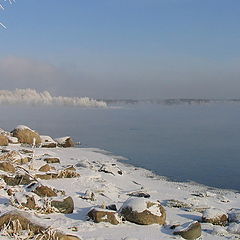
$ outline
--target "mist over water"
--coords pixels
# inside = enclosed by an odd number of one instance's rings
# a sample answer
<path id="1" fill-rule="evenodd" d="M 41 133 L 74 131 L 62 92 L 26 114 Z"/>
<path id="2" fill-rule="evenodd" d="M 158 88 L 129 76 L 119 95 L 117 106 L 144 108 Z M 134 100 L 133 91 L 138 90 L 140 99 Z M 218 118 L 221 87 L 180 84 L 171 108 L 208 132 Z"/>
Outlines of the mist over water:
<path id="1" fill-rule="evenodd" d="M 45 106 L 0 106 L 0 128 L 11 130 L 19 124 L 25 124 L 44 135 L 49 135 L 53 137 L 72 136 L 75 141 L 80 141 L 83 147 L 95 147 L 104 149 L 112 152 L 116 155 L 121 155 L 128 158 L 128 163 L 149 169 L 156 173 L 170 178 L 177 181 L 195 181 L 210 186 L 240 190 L 239 170 L 240 166 L 240 127 L 239 123 L 240 115 L 240 104 L 222 103 L 199 104 L 184 104 L 176 105 L 152 104 L 123 104 L 117 108 L 89 109 L 82 109 L 77 107 Z"/>

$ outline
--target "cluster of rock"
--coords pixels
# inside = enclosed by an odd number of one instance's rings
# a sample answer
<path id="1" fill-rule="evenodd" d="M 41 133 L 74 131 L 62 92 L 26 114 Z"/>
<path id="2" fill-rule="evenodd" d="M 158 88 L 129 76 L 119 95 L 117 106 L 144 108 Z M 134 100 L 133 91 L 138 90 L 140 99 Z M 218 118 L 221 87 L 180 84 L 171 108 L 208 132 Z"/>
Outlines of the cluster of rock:
<path id="1" fill-rule="evenodd" d="M 14 129 L 10 132 L 8 132 L 2 129 L 0 129 L 0 146 L 7 146 L 9 143 L 14 144 L 19 144 L 17 143 L 24 144 L 33 145 L 41 147 L 49 148 L 64 147 L 74 147 L 74 143 L 71 137 L 67 136 L 67 137 L 58 138 L 54 139 L 53 138 L 49 136 L 39 135 L 39 133 L 26 126 L 22 125 L 19 125 Z"/>
<path id="2" fill-rule="evenodd" d="M 176 235 L 180 235 L 186 239 L 198 239 L 201 235 L 201 223 L 205 224 L 206 223 L 211 224 L 216 227 L 213 228 L 213 233 L 219 235 L 228 235 L 228 233 L 236 234 L 240 235 L 240 209 L 236 208 L 231 209 L 227 211 L 221 209 L 210 207 L 196 207 L 192 204 L 172 199 L 167 201 L 166 206 L 173 208 L 180 208 L 186 211 L 194 211 L 202 213 L 201 221 L 195 222 L 191 222 L 183 224 L 182 226 L 176 225 L 170 227 L 175 230 L 172 232 Z"/>
<path id="3" fill-rule="evenodd" d="M 38 158 L 34 155 L 34 148 L 23 148 L 17 151 L 8 149 L 5 147 L 0 150 L 0 189 L 5 191 L 9 198 L 9 204 L 19 210 L 7 212 L 0 216 L 0 230 L 5 231 L 8 236 L 16 237 L 21 231 L 28 230 L 29 235 L 35 235 L 34 239 L 51 240 L 76 240 L 80 238 L 70 235 L 68 235 L 50 228 L 39 225 L 31 221 L 32 214 L 27 211 L 29 210 L 43 214 L 55 213 L 66 214 L 72 213 L 74 209 L 74 203 L 71 196 L 66 196 L 64 191 L 55 189 L 40 182 L 41 179 L 68 178 L 79 177 L 80 175 L 73 166 L 59 167 L 60 159 L 53 156 L 45 155 Z M 11 132 L 0 130 L 0 145 L 3 146 L 20 143 L 25 147 L 29 145 L 41 147 L 70 147 L 74 146 L 72 139 L 68 137 L 54 140 L 49 137 L 42 137 L 36 132 L 25 126 L 19 126 Z M 34 162 L 38 162 L 39 168 L 34 167 Z"/>

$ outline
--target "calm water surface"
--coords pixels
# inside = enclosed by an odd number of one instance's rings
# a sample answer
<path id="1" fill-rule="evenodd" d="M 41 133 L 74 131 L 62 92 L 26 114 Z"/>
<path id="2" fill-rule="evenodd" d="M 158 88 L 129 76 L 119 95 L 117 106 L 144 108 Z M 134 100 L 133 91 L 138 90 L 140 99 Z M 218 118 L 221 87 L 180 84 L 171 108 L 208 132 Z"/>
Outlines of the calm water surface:
<path id="1" fill-rule="evenodd" d="M 145 104 L 125 105 L 120 108 L 106 109 L 83 109 L 75 107 L 46 107 L 0 106 L 0 128 L 11 130 L 17 125 L 23 124 L 35 129 L 43 135 L 51 135 L 52 137 L 71 136 L 77 141 L 88 147 L 98 147 L 128 158 L 131 164 L 149 169 L 156 173 L 178 181 L 195 181 L 210 186 L 240 190 L 240 104 L 212 104 L 205 105 L 176 105 L 170 106 L 154 104 Z"/>

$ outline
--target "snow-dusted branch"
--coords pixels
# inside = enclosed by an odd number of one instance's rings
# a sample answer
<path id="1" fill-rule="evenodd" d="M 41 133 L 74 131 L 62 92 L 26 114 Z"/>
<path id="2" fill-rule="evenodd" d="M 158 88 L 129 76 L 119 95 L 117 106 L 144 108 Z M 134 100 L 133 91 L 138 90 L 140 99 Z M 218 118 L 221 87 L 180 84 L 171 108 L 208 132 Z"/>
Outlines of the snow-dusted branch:
<path id="1" fill-rule="evenodd" d="M 4 10 L 5 8 L 4 3 L 8 3 L 11 4 L 15 3 L 15 0 L 0 0 L 0 10 Z M 6 27 L 1 21 L 0 23 L 0 27 L 2 27 L 6 29 Z"/>

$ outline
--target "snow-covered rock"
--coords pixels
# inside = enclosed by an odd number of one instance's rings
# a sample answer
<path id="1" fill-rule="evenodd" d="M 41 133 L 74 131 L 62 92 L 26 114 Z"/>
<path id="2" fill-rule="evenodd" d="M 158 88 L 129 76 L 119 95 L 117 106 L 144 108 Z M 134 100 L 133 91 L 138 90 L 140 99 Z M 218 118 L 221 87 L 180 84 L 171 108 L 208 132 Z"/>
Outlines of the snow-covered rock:
<path id="1" fill-rule="evenodd" d="M 105 209 L 97 208 L 92 208 L 88 213 L 88 217 L 94 221 L 94 222 L 98 223 L 102 222 L 106 222 L 110 223 L 114 225 L 121 223 L 121 218 L 116 211 L 109 210 Z"/>
<path id="2" fill-rule="evenodd" d="M 240 209 L 238 208 L 234 208 L 232 209 L 228 212 L 229 222 L 233 222 L 240 223 Z"/>
<path id="3" fill-rule="evenodd" d="M 161 204 L 157 202 L 153 202 L 144 198 L 131 198 L 124 202 L 123 205 L 120 210 L 121 215 L 128 221 L 143 225 L 156 224 L 164 225 L 166 218 L 166 213 L 165 209 L 161 206 Z"/>
<path id="4" fill-rule="evenodd" d="M 59 147 L 63 147 L 65 148 L 70 147 L 74 147 L 74 142 L 70 136 L 65 136 L 67 137 L 56 138 L 55 140 L 57 143 Z"/>
<path id="5" fill-rule="evenodd" d="M 211 223 L 215 225 L 223 225 L 223 226 L 227 224 L 228 222 L 228 216 L 227 212 L 221 209 L 213 208 L 209 208 L 211 209 L 208 209 L 203 212 L 202 219 L 203 222 Z"/>
<path id="6" fill-rule="evenodd" d="M 174 235 L 180 235 L 181 237 L 185 239 L 192 240 L 199 238 L 201 235 L 202 234 L 201 225 L 199 222 L 193 221 L 195 222 L 190 222 L 186 223 L 181 226 L 177 227 L 174 231 Z"/>
<path id="7" fill-rule="evenodd" d="M 57 142 L 53 140 L 54 139 L 49 136 L 41 135 L 40 137 L 41 139 L 42 147 L 49 148 L 53 148 L 57 147 Z"/>
<path id="8" fill-rule="evenodd" d="M 227 229 L 228 232 L 234 234 L 239 234 L 240 236 L 240 223 L 230 223 L 229 227 Z"/>
<path id="9" fill-rule="evenodd" d="M 19 125 L 11 132 L 14 138 L 15 137 L 19 139 L 17 140 L 21 143 L 27 144 L 31 144 L 36 145 L 34 144 L 39 144 L 41 143 L 41 139 L 39 134 L 35 131 L 24 125 Z"/>

